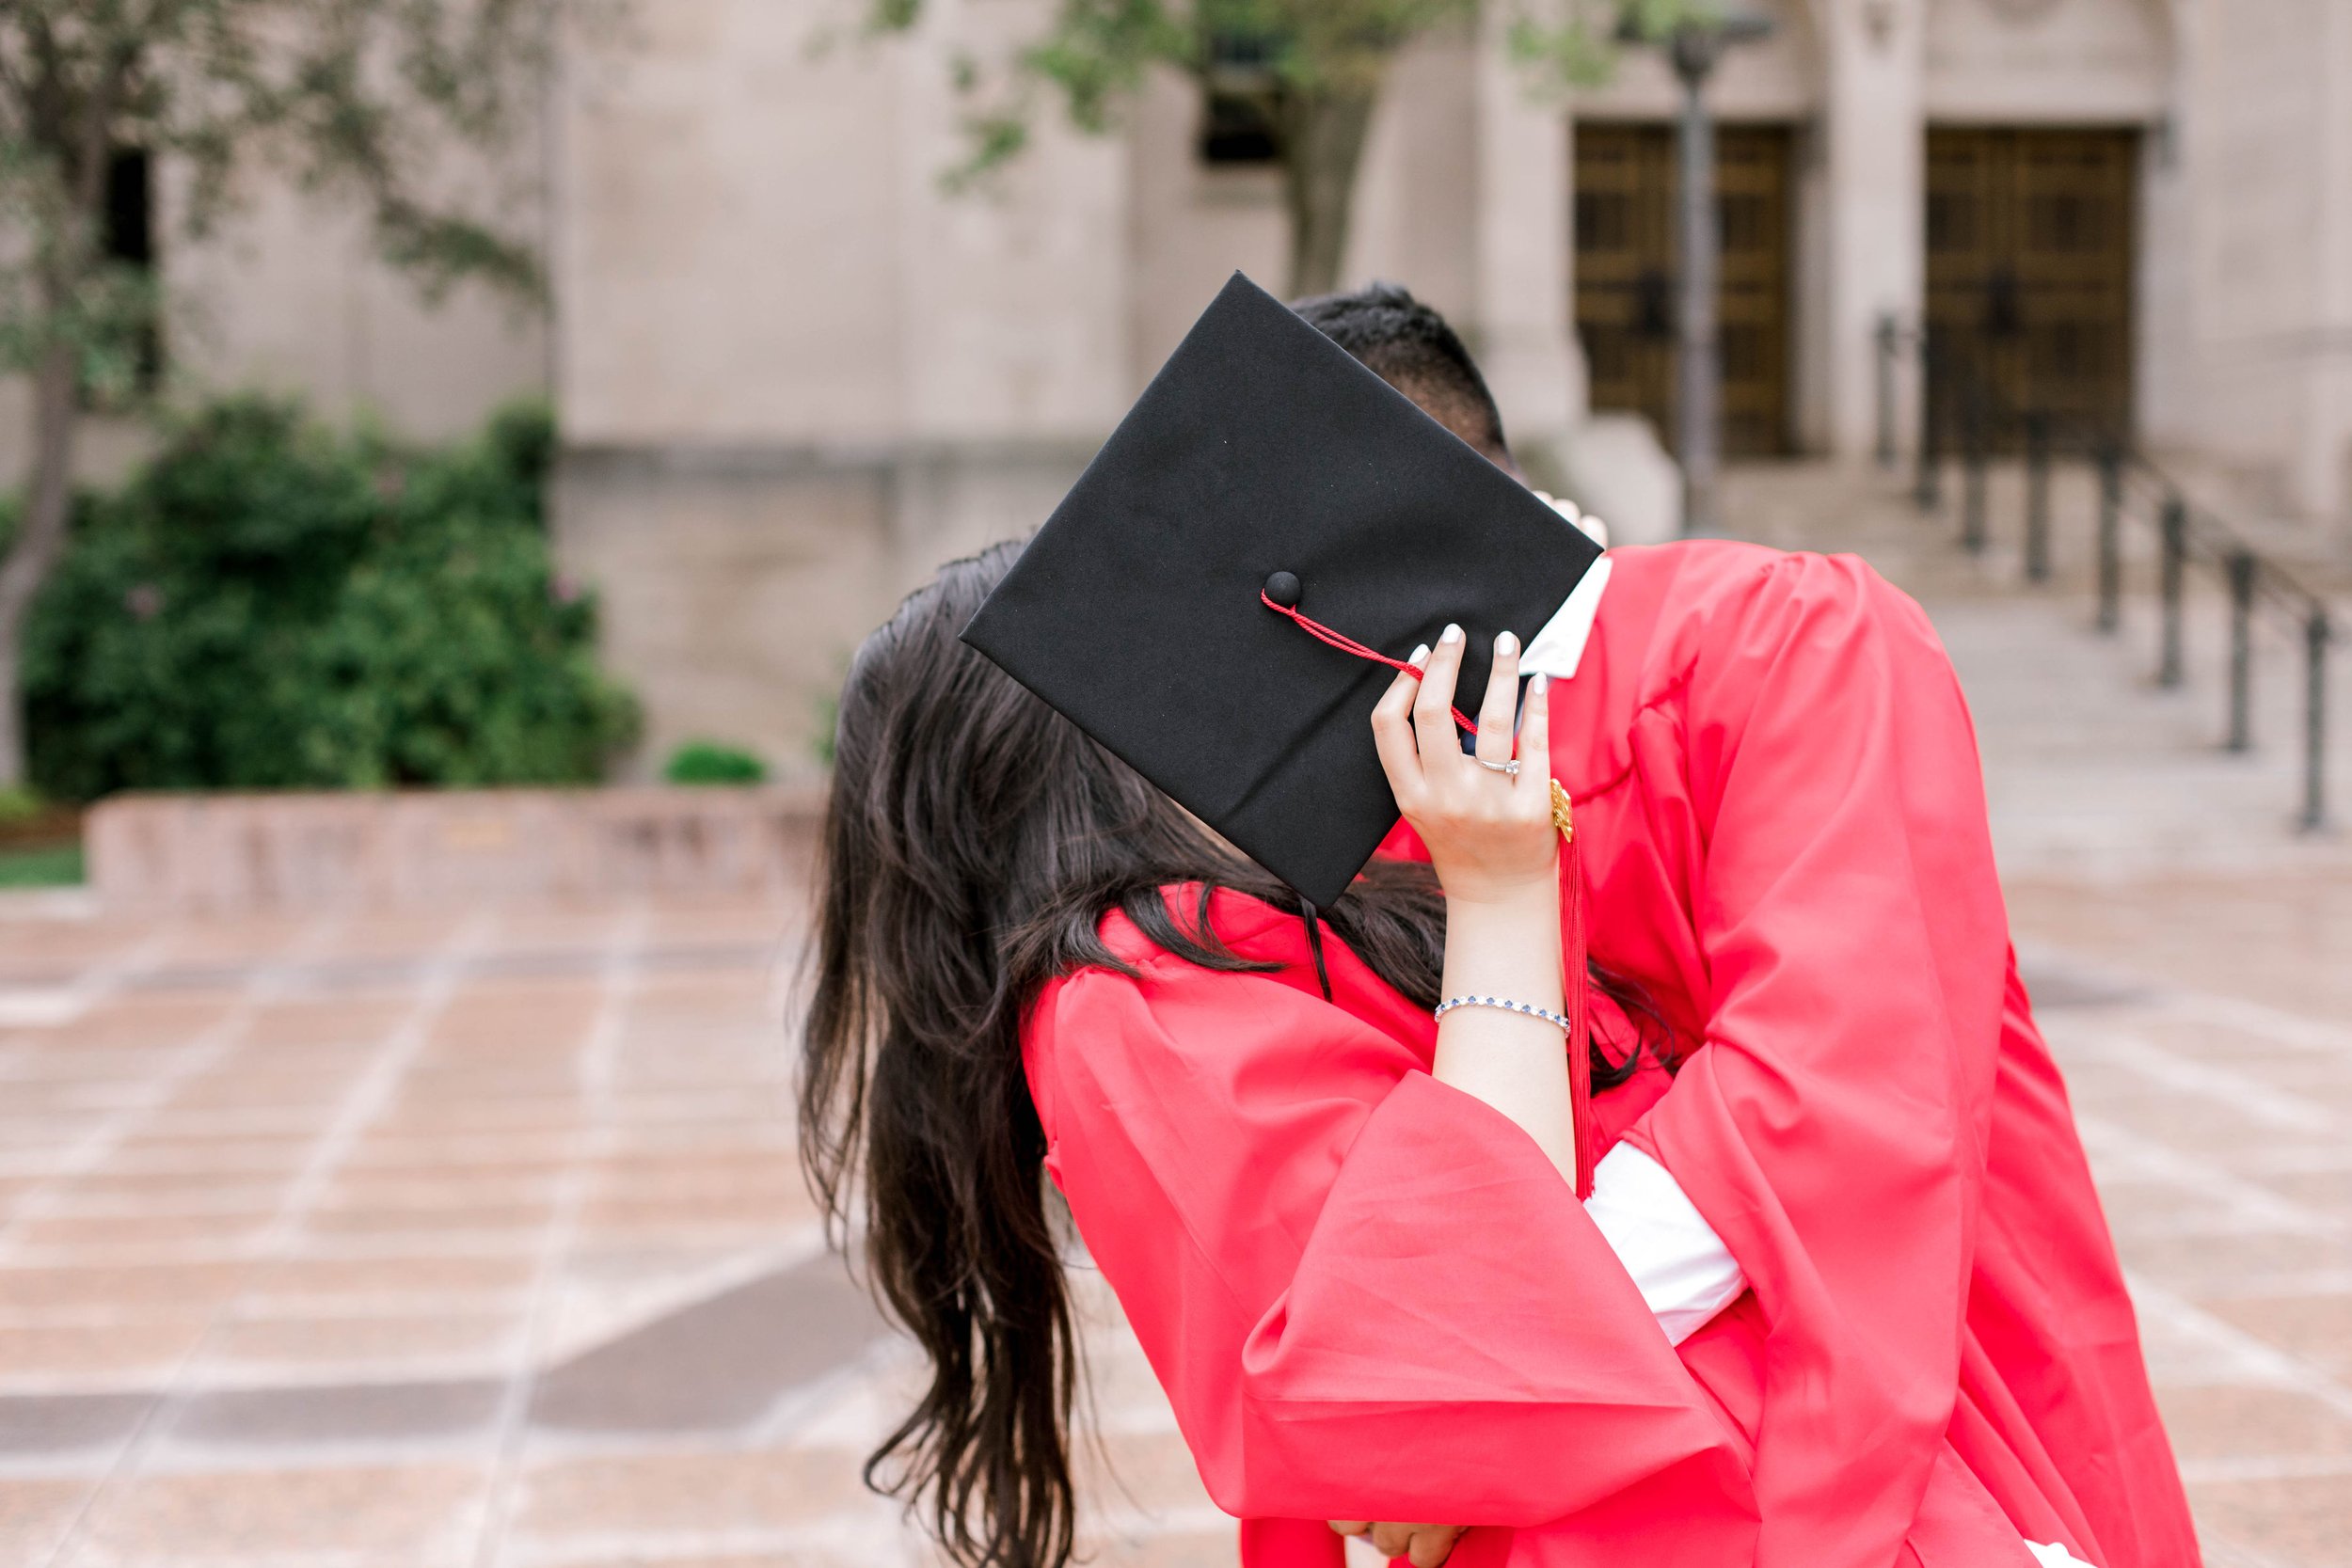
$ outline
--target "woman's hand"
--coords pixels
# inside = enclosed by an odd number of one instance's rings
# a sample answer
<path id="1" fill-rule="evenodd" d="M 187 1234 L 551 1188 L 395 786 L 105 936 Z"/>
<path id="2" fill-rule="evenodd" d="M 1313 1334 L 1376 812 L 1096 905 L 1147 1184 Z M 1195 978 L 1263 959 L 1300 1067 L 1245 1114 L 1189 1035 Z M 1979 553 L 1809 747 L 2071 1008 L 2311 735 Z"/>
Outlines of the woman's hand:
<path id="1" fill-rule="evenodd" d="M 1466 1527 L 1331 1520 L 1328 1528 L 1343 1536 L 1368 1536 L 1376 1549 L 1389 1559 L 1406 1558 L 1415 1568 L 1437 1568 L 1447 1560 L 1455 1542 Z"/>
<path id="2" fill-rule="evenodd" d="M 1418 694 L 1403 673 L 1376 708 L 1373 721 L 1379 753 L 1401 809 L 1427 846 L 1448 906 L 1441 997 L 1497 997 L 1552 1015 L 1564 1012 L 1557 832 L 1551 816 L 1547 682 L 1540 675 L 1530 685 L 1516 776 L 1479 764 L 1506 762 L 1513 754 L 1512 722 L 1519 649 L 1508 633 L 1497 638 L 1491 677 L 1480 714 L 1476 759 L 1462 753 L 1449 711 L 1464 650 L 1460 628 L 1450 626 L 1428 658 Z M 1557 1025 L 1534 1013 L 1475 1006 L 1451 1008 L 1438 1022 L 1430 1073 L 1439 1082 L 1483 1101 L 1519 1126 L 1572 1185 L 1576 1168 L 1573 1098 L 1563 1037 Z"/>
<path id="3" fill-rule="evenodd" d="M 1497 636 L 1488 685 L 1478 719 L 1475 759 L 1462 752 L 1451 711 L 1465 644 L 1460 627 L 1448 626 L 1435 650 L 1417 650 L 1413 661 L 1424 667 L 1420 681 L 1401 673 L 1372 715 L 1377 752 L 1402 813 L 1427 846 L 1438 877 L 1452 903 L 1508 903 L 1554 887 L 1558 842 L 1550 813 L 1547 679 L 1539 674 L 1531 684 L 1518 744 L 1523 764 L 1516 776 L 1480 765 L 1512 760 L 1519 646 L 1509 631 Z"/>

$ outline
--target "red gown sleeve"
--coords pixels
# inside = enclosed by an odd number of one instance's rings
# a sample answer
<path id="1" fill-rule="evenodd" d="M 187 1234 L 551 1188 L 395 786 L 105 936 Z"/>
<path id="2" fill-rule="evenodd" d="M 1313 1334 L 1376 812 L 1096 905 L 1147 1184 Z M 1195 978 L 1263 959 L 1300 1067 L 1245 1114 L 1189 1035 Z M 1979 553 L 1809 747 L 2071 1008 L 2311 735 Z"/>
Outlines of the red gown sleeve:
<path id="1" fill-rule="evenodd" d="M 1407 1048 L 1343 1009 L 1270 975 L 1215 974 L 1157 955 L 1137 978 L 1087 971 L 1047 991 L 1030 1030 L 1029 1073 L 1049 1140 L 1048 1168 L 1163 1384 L 1212 1497 L 1241 1517 L 1424 1519 L 1480 1526 L 1528 1526 L 1575 1513 L 1634 1491 L 1673 1499 L 1656 1562 L 1744 1562 L 1756 1528 L 1745 1476 L 1721 1419 L 1673 1353 L 1623 1268 L 1558 1173 L 1520 1130 L 1484 1103 L 1436 1082 Z"/>
<path id="2" fill-rule="evenodd" d="M 1677 725 L 1683 779 L 1649 782 L 1654 797 L 1686 796 L 1701 856 L 1692 911 L 1711 991 L 1706 1037 L 1633 1137 L 1665 1164 L 1741 1264 L 1769 1327 L 1754 1483 L 1763 1521 L 1755 1561 L 1763 1568 L 1883 1568 L 1897 1561 L 1954 1408 L 1990 1117 L 2008 942 L 1972 727 L 1948 659 L 1918 608 L 1851 558 L 1788 557 L 1768 570 L 1754 600 L 1709 630 L 1678 705 L 1662 705 L 1641 722 Z"/>

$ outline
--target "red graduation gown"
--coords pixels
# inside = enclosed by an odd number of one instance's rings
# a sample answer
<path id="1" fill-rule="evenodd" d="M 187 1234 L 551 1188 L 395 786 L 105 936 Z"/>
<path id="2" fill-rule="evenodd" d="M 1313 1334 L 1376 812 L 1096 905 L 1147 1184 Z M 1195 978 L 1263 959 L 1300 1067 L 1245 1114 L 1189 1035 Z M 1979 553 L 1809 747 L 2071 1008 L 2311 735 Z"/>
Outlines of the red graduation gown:
<path id="1" fill-rule="evenodd" d="M 1213 1498 L 1239 1517 L 1249 1568 L 1339 1563 L 1329 1516 L 1469 1523 L 1456 1565 L 2030 1568 L 2020 1537 L 2060 1544 L 2098 1568 L 2179 1568 L 2199 1560 L 2185 1502 L 2145 1378 L 2134 1319 L 2059 1081 L 2018 981 L 1994 869 L 1972 730 L 1950 667 L 1922 612 L 1855 561 L 1700 543 L 1623 550 L 1577 679 L 1553 683 L 1553 770 L 1576 799 L 1596 959 L 1647 984 L 1687 1052 L 1677 1077 L 1648 1070 L 1594 1102 L 1603 1146 L 1627 1136 L 1667 1166 L 1741 1264 L 1751 1292 L 1675 1350 L 1560 1175 L 1506 1118 L 1427 1076 L 1435 1025 L 1330 942 L 1331 1002 L 1321 999 L 1295 916 L 1221 895 L 1212 920 L 1239 952 L 1285 963 L 1276 975 L 1213 974 L 1159 952 L 1119 917 L 1104 931 L 1140 977 L 1090 970 L 1055 982 L 1034 1007 L 1025 1054 L 1056 1180 L 1164 1385 Z"/>

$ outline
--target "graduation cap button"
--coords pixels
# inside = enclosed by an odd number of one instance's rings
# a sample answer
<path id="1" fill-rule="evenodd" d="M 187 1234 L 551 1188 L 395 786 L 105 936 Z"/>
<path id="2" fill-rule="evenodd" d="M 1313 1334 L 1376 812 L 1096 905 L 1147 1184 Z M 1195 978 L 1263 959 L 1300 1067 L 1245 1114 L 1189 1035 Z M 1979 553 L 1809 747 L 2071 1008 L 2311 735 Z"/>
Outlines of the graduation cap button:
<path id="1" fill-rule="evenodd" d="M 1263 590 L 1264 596 L 1275 605 L 1284 609 L 1295 609 L 1299 605 L 1302 590 L 1298 578 L 1288 571 L 1278 571 L 1268 577 Z"/>

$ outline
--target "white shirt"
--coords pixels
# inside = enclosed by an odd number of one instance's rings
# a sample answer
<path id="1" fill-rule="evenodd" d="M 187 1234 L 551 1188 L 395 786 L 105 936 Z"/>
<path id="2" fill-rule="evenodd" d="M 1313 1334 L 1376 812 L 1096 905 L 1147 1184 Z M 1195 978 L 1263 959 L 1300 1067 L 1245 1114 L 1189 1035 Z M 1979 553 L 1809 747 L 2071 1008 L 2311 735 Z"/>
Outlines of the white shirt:
<path id="1" fill-rule="evenodd" d="M 1668 1169 L 1629 1144 L 1620 1143 L 1598 1162 L 1586 1212 L 1628 1271 L 1670 1342 L 1677 1346 L 1741 1295 L 1748 1287 L 1736 1260 Z M 1611 559 L 1604 553 L 1529 645 L 1521 660 L 1522 672 L 1572 680 L 1579 669 L 1610 576 Z M 2025 1544 L 2041 1568 L 2090 1568 L 2059 1544 Z M 1540 497 L 1606 548 L 1606 525 L 1539 491 Z"/>

